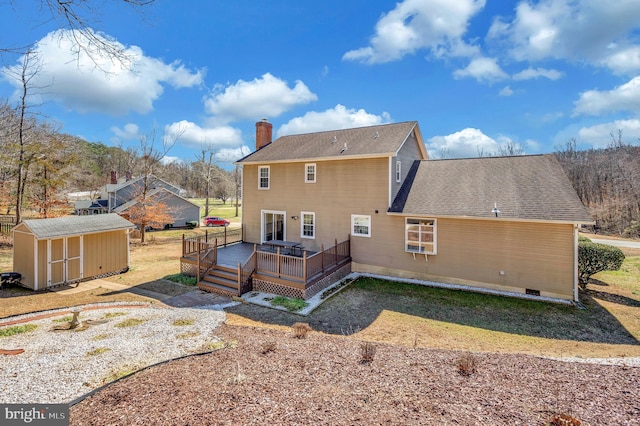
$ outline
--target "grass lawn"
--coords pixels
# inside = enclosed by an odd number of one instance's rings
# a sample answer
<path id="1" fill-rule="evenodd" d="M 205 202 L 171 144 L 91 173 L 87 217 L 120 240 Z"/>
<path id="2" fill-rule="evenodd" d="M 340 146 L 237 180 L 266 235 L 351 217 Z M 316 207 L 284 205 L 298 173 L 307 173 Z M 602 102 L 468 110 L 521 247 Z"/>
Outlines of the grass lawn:
<path id="1" fill-rule="evenodd" d="M 209 199 L 209 216 L 218 216 L 229 220 L 232 222 L 240 222 L 242 211 L 241 203 L 239 203 L 238 214 L 236 217 L 235 199 L 227 200 L 226 204 L 223 204 L 221 200 L 217 199 Z M 205 217 L 205 198 L 191 198 L 190 201 L 201 207 L 201 217 Z"/>

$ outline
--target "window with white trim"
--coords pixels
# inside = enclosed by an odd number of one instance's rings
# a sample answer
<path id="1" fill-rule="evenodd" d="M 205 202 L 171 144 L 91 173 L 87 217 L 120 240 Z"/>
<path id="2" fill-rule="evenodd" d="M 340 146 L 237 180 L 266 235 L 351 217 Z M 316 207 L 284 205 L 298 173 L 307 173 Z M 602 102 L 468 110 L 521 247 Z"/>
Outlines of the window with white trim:
<path id="1" fill-rule="evenodd" d="M 301 237 L 306 238 L 315 239 L 315 213 L 311 212 L 301 212 L 301 219 L 302 217 L 301 226 Z"/>
<path id="2" fill-rule="evenodd" d="M 351 235 L 358 236 L 371 237 L 371 215 L 351 215 Z"/>
<path id="3" fill-rule="evenodd" d="M 314 163 L 308 163 L 310 164 L 305 164 L 305 183 L 315 183 L 316 181 L 316 164 Z"/>
<path id="4" fill-rule="evenodd" d="M 396 182 L 401 182 L 401 165 L 402 165 L 401 161 L 396 161 L 396 167 L 395 172 L 396 178 Z"/>
<path id="5" fill-rule="evenodd" d="M 406 218 L 405 235 L 405 250 L 408 252 L 426 254 L 436 254 L 437 250 L 436 220 L 434 219 L 414 218 Z"/>
<path id="6" fill-rule="evenodd" d="M 258 184 L 259 184 L 258 188 L 261 189 L 269 189 L 270 185 L 270 166 L 260 166 L 258 169 L 258 177 L 259 181 Z"/>

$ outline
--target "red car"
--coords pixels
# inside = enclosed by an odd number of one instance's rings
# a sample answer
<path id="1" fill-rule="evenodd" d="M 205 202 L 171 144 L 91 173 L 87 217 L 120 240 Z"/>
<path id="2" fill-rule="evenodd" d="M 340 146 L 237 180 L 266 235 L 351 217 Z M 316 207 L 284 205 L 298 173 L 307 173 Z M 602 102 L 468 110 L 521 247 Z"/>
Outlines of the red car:
<path id="1" fill-rule="evenodd" d="M 205 221 L 205 225 L 209 227 L 212 226 L 227 226 L 231 223 L 229 221 L 223 218 L 219 217 L 207 217 L 203 220 Z"/>

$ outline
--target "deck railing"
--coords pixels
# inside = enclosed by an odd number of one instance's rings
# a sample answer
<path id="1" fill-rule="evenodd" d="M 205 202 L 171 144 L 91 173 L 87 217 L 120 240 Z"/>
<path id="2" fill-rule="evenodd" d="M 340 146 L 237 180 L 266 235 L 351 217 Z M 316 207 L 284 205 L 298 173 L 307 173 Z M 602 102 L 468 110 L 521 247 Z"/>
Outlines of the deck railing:
<path id="1" fill-rule="evenodd" d="M 256 259 L 256 272 L 295 282 L 306 284 L 316 277 L 320 276 L 344 262 L 350 258 L 350 239 L 340 243 L 336 242 L 334 246 L 310 256 L 307 255 L 307 251 L 303 251 L 302 257 L 286 255 L 282 255 L 279 248 L 276 253 L 261 251 L 255 251 Z"/>
<path id="2" fill-rule="evenodd" d="M 242 229 L 236 229 L 228 230 L 225 226 L 224 231 L 218 232 L 209 232 L 209 230 L 205 230 L 205 234 L 194 237 L 185 238 L 183 234 L 182 249 L 182 257 L 193 255 L 200 249 L 202 244 L 210 246 L 215 243 L 217 247 L 225 246 L 234 243 L 242 241 Z"/>
<path id="3" fill-rule="evenodd" d="M 239 293 L 240 295 L 252 290 L 250 282 L 251 275 L 255 272 L 256 268 L 257 256 L 256 246 L 254 243 L 254 250 L 250 257 L 244 264 L 238 263 L 238 279 Z"/>

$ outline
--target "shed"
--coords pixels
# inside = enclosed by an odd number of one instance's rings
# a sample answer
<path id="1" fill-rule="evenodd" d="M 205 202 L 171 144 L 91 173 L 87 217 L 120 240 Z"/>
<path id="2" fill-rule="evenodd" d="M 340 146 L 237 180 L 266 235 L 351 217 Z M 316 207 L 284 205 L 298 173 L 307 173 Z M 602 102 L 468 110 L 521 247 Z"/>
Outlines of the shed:
<path id="1" fill-rule="evenodd" d="M 127 271 L 129 267 L 129 230 L 135 228 L 133 224 L 116 214 L 104 214 L 87 216 L 70 216 L 57 218 L 25 220 L 13 228 L 14 247 L 13 252 L 13 270 L 22 274 L 22 285 L 35 290 L 43 290 L 50 287 L 95 278 L 113 275 Z"/>

